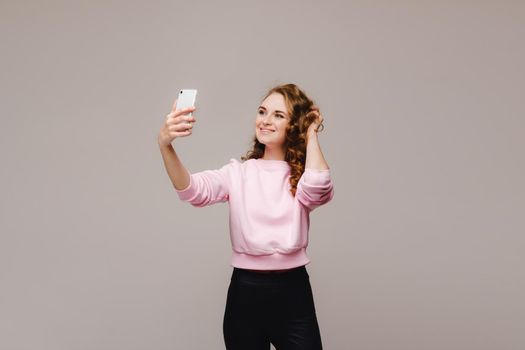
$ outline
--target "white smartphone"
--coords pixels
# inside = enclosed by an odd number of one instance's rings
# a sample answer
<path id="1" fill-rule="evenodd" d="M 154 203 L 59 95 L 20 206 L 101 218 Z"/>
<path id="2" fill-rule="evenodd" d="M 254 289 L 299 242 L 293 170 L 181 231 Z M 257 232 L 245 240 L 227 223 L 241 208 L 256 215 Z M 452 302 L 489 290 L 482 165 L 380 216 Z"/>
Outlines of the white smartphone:
<path id="1" fill-rule="evenodd" d="M 194 106 L 195 104 L 196 99 L 197 91 L 196 89 L 183 89 L 179 91 L 177 101 L 177 109 L 182 109 Z M 192 112 L 189 113 L 185 115 L 187 115 L 192 116 Z"/>

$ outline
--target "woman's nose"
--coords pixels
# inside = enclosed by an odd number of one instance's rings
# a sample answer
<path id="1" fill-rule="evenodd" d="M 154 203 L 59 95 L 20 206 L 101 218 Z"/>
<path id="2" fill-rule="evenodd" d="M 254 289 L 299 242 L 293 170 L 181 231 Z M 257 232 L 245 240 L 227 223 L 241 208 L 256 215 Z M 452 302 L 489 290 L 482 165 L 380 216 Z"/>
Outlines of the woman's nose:
<path id="1" fill-rule="evenodd" d="M 264 117 L 263 118 L 263 124 L 267 124 L 265 125 L 271 124 L 270 120 L 271 116 L 268 114 Z"/>

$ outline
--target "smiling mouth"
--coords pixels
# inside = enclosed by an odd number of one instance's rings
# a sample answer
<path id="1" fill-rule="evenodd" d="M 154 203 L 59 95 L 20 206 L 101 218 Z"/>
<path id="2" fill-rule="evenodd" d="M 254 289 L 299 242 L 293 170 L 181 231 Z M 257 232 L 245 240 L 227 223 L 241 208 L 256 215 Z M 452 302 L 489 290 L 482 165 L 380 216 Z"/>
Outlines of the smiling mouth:
<path id="1" fill-rule="evenodd" d="M 263 132 L 275 132 L 272 130 L 259 128 L 260 131 Z"/>

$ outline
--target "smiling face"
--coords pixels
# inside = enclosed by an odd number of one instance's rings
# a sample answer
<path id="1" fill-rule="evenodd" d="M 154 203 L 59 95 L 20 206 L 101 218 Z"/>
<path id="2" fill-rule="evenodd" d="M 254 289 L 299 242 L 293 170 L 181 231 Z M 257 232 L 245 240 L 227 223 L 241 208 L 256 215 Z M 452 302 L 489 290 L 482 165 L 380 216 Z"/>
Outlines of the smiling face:
<path id="1" fill-rule="evenodd" d="M 255 124 L 256 130 L 256 136 L 259 142 L 263 144 L 268 148 L 275 150 L 282 150 L 286 136 L 286 128 L 290 120 L 290 116 L 283 95 L 276 93 L 272 93 L 262 102 L 257 111 L 257 115 Z"/>

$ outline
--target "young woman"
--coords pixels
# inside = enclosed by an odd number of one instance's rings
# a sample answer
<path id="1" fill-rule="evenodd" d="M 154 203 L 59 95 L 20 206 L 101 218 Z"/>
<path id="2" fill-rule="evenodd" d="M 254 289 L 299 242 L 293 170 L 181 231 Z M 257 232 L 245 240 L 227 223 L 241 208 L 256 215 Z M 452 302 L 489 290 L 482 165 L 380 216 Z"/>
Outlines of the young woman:
<path id="1" fill-rule="evenodd" d="M 233 158 L 219 169 L 190 173 L 184 167 L 171 144 L 175 138 L 189 136 L 196 119 L 185 114 L 196 108 L 177 109 L 176 100 L 159 133 L 158 142 L 167 172 L 180 199 L 198 207 L 228 201 L 230 210 L 229 220 L 233 270 L 227 296 L 223 325 L 223 332 L 226 348 L 248 350 L 270 349 L 270 342 L 279 350 L 298 349 L 323 349 L 308 272 L 304 266 L 310 262 L 306 253 L 308 243 L 309 213 L 317 207 L 331 201 L 334 193 L 329 168 L 320 149 L 317 132 L 322 130 L 323 118 L 314 102 L 295 84 L 282 84 L 274 87 L 267 92 L 257 110 L 252 148 L 239 161 Z"/>

